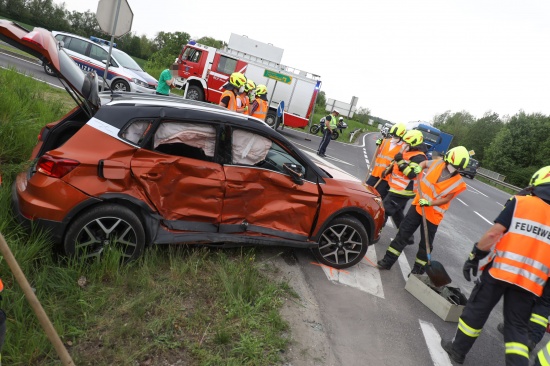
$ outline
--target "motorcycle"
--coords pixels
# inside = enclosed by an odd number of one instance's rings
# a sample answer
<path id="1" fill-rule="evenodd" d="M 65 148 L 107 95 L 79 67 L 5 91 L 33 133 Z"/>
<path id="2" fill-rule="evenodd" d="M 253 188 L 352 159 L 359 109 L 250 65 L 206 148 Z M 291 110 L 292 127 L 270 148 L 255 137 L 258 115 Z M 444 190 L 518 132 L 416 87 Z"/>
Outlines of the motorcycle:
<path id="1" fill-rule="evenodd" d="M 343 131 L 343 130 L 347 128 L 349 126 L 343 121 L 339 121 L 336 128 L 332 131 L 331 140 L 336 140 Z M 324 119 L 323 118 L 318 124 L 315 124 L 311 126 L 309 131 L 313 134 L 317 134 L 320 130 L 322 135 L 323 133 L 324 135 L 325 123 Z"/>

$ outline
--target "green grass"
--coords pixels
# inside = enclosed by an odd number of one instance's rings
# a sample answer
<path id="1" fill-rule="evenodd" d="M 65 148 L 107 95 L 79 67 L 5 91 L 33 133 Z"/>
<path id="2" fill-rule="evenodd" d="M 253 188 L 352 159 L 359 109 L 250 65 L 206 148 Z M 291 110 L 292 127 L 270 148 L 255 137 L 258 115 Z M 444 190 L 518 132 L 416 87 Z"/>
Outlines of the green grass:
<path id="1" fill-rule="evenodd" d="M 45 85 L 10 70 L 0 69 L 0 150 L 0 166 L 4 180 L 0 192 L 0 230 L 62 340 L 77 365 L 112 365 L 161 364 L 206 365 L 281 365 L 281 355 L 289 345 L 288 324 L 281 318 L 279 311 L 285 299 L 296 295 L 288 283 L 273 281 L 279 270 L 258 260 L 252 249 L 210 250 L 204 248 L 173 246 L 151 248 L 137 261 L 121 268 L 118 264 L 120 255 L 116 251 L 108 253 L 101 262 L 83 262 L 64 258 L 46 236 L 36 230 L 28 232 L 14 221 L 10 208 L 11 186 L 16 174 L 24 169 L 41 127 L 48 122 L 56 120 L 71 108 L 69 95 L 63 96 Z M 0 306 L 7 314 L 7 334 L 2 354 L 5 365 L 58 365 L 58 358 L 6 263 L 1 261 L 0 275 L 5 285 Z"/>

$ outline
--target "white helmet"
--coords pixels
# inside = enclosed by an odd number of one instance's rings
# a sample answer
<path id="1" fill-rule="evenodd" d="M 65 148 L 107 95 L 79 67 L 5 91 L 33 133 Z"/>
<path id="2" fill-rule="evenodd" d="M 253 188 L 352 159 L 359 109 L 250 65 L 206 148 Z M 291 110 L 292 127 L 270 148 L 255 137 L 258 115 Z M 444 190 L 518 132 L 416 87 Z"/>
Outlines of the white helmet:
<path id="1" fill-rule="evenodd" d="M 340 116 L 339 121 L 344 121 L 344 119 L 345 118 L 341 117 Z"/>

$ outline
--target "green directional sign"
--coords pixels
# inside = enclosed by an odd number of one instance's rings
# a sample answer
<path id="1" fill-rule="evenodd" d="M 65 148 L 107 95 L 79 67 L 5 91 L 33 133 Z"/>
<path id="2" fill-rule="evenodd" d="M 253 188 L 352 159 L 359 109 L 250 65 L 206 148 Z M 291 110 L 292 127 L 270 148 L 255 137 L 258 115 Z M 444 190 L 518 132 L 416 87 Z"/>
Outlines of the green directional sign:
<path id="1" fill-rule="evenodd" d="M 290 84 L 292 80 L 292 77 L 269 70 L 265 70 L 263 76 L 278 81 L 288 84 Z"/>

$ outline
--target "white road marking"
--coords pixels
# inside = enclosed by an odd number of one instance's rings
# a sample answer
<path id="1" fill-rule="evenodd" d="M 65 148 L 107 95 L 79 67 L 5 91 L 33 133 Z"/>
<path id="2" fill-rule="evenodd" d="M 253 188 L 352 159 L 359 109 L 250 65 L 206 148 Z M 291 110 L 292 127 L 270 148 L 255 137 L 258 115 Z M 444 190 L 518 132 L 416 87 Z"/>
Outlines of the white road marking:
<path id="1" fill-rule="evenodd" d="M 29 75 L 24 73 L 18 72 L 20 71 L 14 71 L 21 75 L 23 75 L 31 78 L 37 81 L 45 83 L 49 85 L 50 86 L 60 89 L 65 89 L 65 88 L 48 82 Z M 8 70 L 10 69 L 1 65 L 0 68 L 2 68 Z M 30 61 L 22 60 L 23 61 L 29 62 Z M 11 57 L 13 57 L 12 55 Z M 14 58 L 16 58 L 15 56 Z M 32 63 L 31 61 L 30 63 Z"/>
<path id="2" fill-rule="evenodd" d="M 466 206 L 470 206 L 467 204 L 459 198 L 455 198 L 464 205 Z"/>
<path id="3" fill-rule="evenodd" d="M 473 187 L 468 185 L 468 188 L 470 188 L 476 192 L 486 197 L 488 197 L 488 196 L 478 190 Z"/>
<path id="4" fill-rule="evenodd" d="M 400 269 L 402 273 L 403 277 L 405 281 L 406 282 L 411 271 L 411 269 L 405 254 L 404 253 L 400 253 L 402 254 L 398 257 L 398 261 Z"/>
<path id="5" fill-rule="evenodd" d="M 419 320 L 421 329 L 423 333 L 434 366 L 452 366 L 451 360 L 445 350 L 440 346 L 441 338 L 435 327 L 431 323 Z"/>
<path id="6" fill-rule="evenodd" d="M 374 245 L 368 248 L 365 259 L 352 267 L 341 270 L 337 270 L 333 268 L 322 265 L 321 267 L 329 280 L 338 283 L 356 288 L 361 291 L 371 294 L 380 298 L 385 298 L 379 269 L 376 266 L 376 248 Z"/>
<path id="7" fill-rule="evenodd" d="M 484 217 L 476 211 L 473 212 L 475 213 L 488 223 L 491 225 L 493 225 L 493 222 L 492 222 Z"/>

